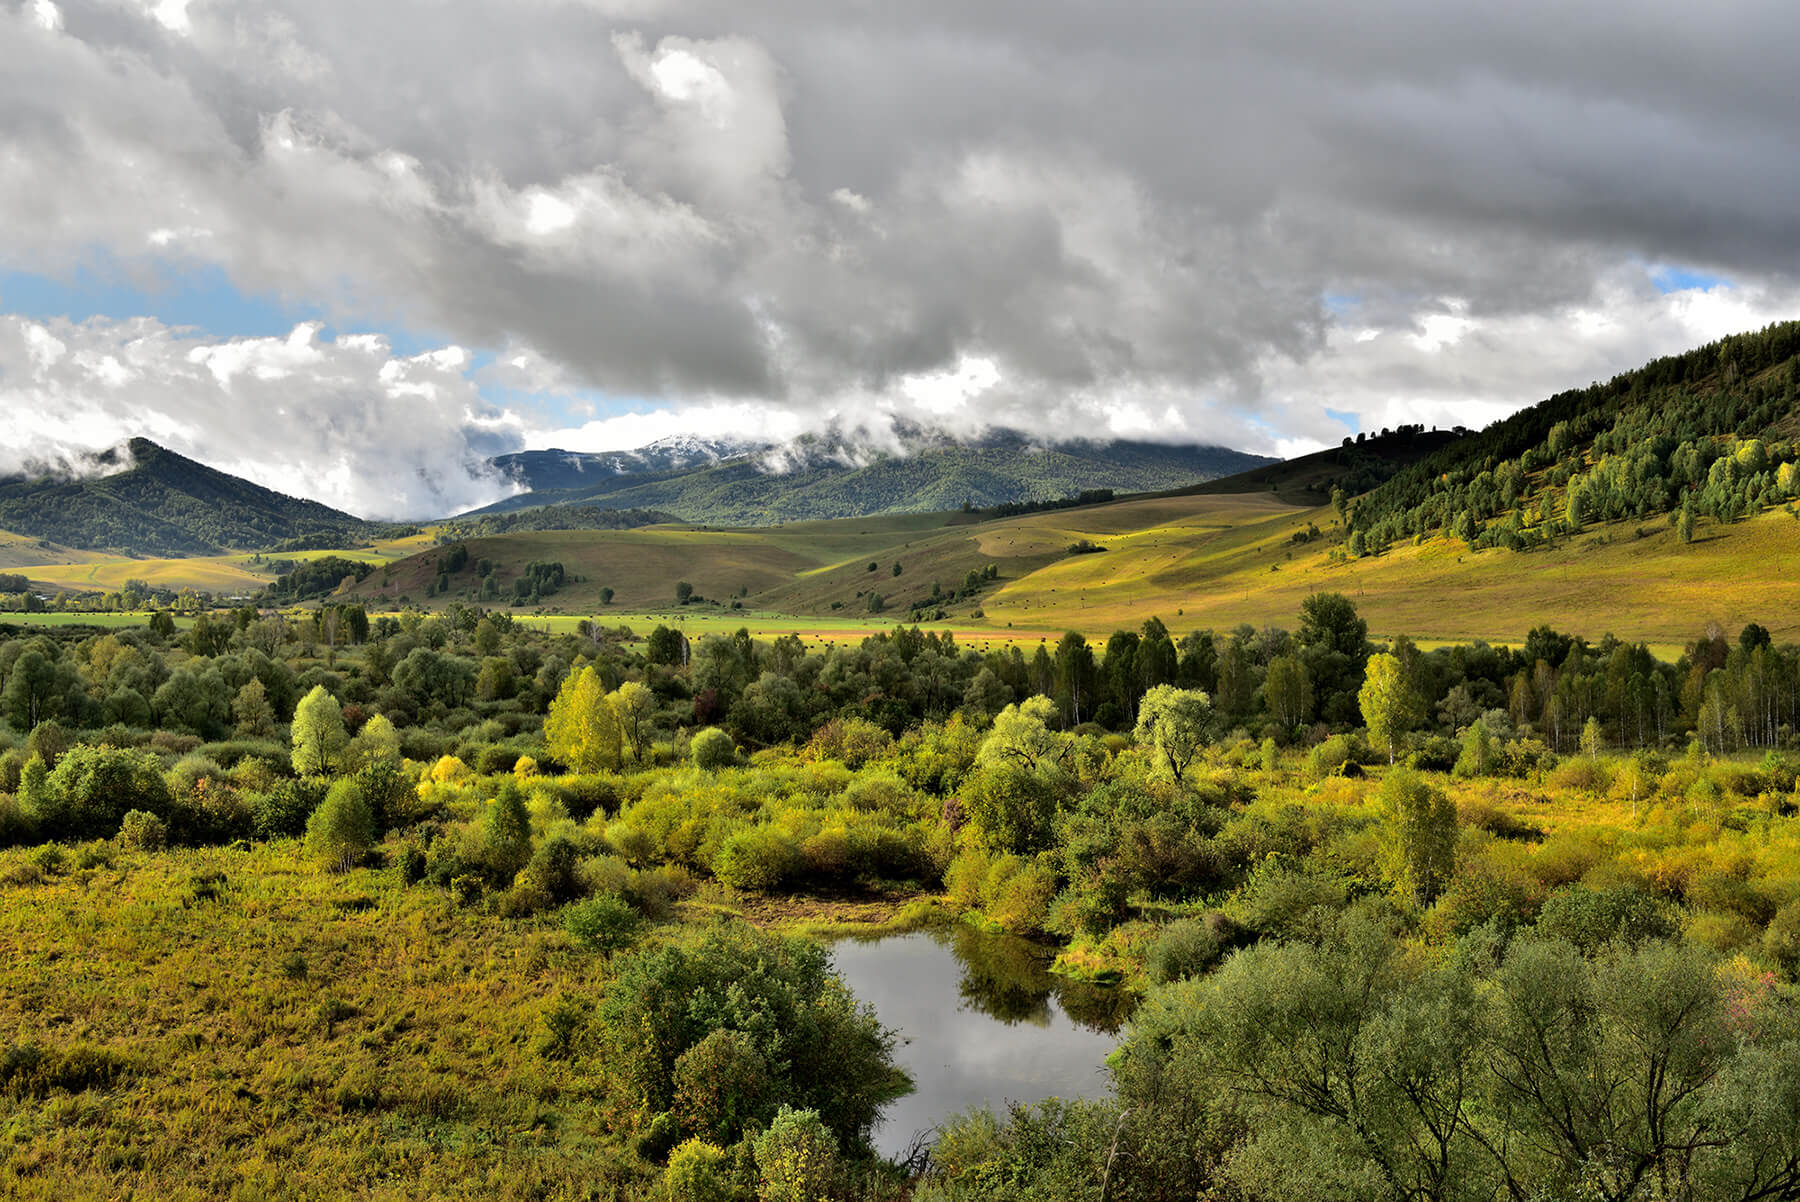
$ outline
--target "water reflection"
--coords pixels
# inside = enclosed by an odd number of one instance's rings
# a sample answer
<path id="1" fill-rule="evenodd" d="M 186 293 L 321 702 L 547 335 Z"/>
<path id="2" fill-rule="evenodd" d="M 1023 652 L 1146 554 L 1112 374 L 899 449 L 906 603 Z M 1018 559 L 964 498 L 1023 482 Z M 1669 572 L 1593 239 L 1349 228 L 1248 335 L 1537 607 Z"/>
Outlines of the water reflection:
<path id="1" fill-rule="evenodd" d="M 897 1058 L 917 1083 L 914 1093 L 891 1105 L 874 1138 L 883 1154 L 900 1155 L 916 1136 L 955 1112 L 978 1104 L 1002 1108 L 1007 1101 L 1032 1102 L 1049 1096 L 1088 1097 L 1103 1095 L 1108 1084 L 1103 1064 L 1130 1009 L 1129 993 L 1070 981 L 1048 972 L 1052 954 L 1028 941 L 962 927 L 835 943 L 832 956 L 839 972 L 859 1000 L 874 1006 L 883 1023 L 900 1034 Z"/>

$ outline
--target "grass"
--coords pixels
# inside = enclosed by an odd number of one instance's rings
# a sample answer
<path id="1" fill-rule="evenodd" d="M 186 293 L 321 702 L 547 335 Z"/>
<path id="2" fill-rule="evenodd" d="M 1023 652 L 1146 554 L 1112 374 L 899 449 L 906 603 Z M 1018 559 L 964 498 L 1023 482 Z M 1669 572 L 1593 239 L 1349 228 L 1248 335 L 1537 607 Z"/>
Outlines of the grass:
<path id="1" fill-rule="evenodd" d="M 309 550 L 265 556 L 263 562 L 253 562 L 256 553 L 247 552 L 221 556 L 165 559 L 135 558 L 72 552 L 81 558 L 67 562 L 21 562 L 11 567 L 43 588 L 75 592 L 118 591 L 133 579 L 177 591 L 188 588 L 226 596 L 259 592 L 276 578 L 268 560 L 309 560 L 335 555 L 379 563 L 411 556 L 430 543 L 429 535 L 418 535 L 367 546 L 337 550 Z"/>
<path id="2" fill-rule="evenodd" d="M 603 959 L 574 950 L 552 921 L 504 920 L 452 907 L 440 891 L 400 886 L 391 874 L 364 869 L 339 877 L 319 873 L 286 842 L 249 848 L 127 854 L 30 883 L 29 851 L 0 854 L 0 1024 L 8 1048 L 103 1056 L 127 1069 L 114 1084 L 0 1098 L 0 1193 L 10 1197 L 304 1197 L 338 1195 L 351 1185 L 373 1197 L 584 1196 L 589 1182 L 606 1193 L 614 1122 L 593 1102 L 596 1070 L 538 1054 L 546 1009 L 562 996 L 592 996 L 605 978 Z M 222 873 L 210 900 L 193 882 Z"/>

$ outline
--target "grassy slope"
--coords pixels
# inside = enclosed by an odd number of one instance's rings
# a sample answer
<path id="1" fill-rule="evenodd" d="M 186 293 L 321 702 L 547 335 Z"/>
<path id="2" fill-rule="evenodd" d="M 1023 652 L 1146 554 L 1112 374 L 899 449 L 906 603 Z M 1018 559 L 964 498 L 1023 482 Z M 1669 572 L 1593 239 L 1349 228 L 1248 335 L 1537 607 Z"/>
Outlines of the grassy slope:
<path id="1" fill-rule="evenodd" d="M 1403 544 L 1379 559 L 1331 565 L 1326 540 L 1295 547 L 1287 539 L 1310 521 L 1326 526 L 1328 509 L 1276 515 L 1213 533 L 1170 536 L 1161 528 L 1111 540 L 1108 553 L 1070 559 L 1008 585 L 986 605 L 988 619 L 1106 631 L 1157 613 L 1174 628 L 1291 625 L 1303 597 L 1320 590 L 1341 591 L 1353 599 L 1376 632 L 1446 639 L 1516 640 L 1539 622 L 1595 637 L 1607 632 L 1664 645 L 1688 642 L 1712 619 L 1734 631 L 1753 619 L 1767 625 L 1778 639 L 1800 638 L 1788 565 L 1800 547 L 1800 523 L 1779 511 L 1721 528 L 1702 522 L 1700 539 L 1684 547 L 1664 523 L 1600 526 L 1555 547 L 1523 555 L 1496 549 L 1470 554 L 1459 541 L 1436 539 L 1421 547 Z"/>
<path id="2" fill-rule="evenodd" d="M 46 561 L 42 550 L 34 562 L 21 552 L 20 561 L 8 570 L 19 572 L 43 588 L 81 592 L 116 591 L 133 579 L 178 590 L 189 587 L 218 594 L 253 593 L 265 587 L 275 578 L 267 563 L 252 563 L 252 553 L 174 559 L 124 558 L 87 552 L 69 552 L 69 562 Z M 419 535 L 339 551 L 311 550 L 279 554 L 275 559 L 308 560 L 335 554 L 370 562 L 402 559 L 429 545 L 429 536 Z"/>

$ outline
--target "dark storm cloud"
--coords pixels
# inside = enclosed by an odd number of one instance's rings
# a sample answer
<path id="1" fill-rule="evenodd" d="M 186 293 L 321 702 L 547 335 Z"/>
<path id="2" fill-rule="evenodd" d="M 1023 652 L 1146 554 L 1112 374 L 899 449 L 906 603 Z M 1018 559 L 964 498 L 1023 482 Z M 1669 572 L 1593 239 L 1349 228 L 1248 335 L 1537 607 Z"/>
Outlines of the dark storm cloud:
<path id="1" fill-rule="evenodd" d="M 1055 433 L 1073 419 L 1140 434 L 1274 443 L 1333 436 L 1319 396 L 1301 396 L 1309 368 L 1363 404 L 1508 406 L 1536 398 L 1499 392 L 1489 346 L 1536 357 L 1579 381 L 1683 344 L 1577 337 L 1573 314 L 1621 304 L 1667 340 L 1710 336 L 1718 319 L 1786 312 L 1800 264 L 1797 12 L 1791 5 L 1324 3 L 684 3 L 211 3 L 33 0 L 0 17 L 0 251 L 12 268 L 57 271 L 104 246 L 118 257 L 219 264 L 245 289 L 276 291 L 336 313 L 433 329 L 465 344 L 518 349 L 569 386 L 683 404 L 753 402 L 805 423 L 861 406 L 907 410 L 908 382 L 991 363 L 995 382 L 927 411 L 950 425 L 1006 420 Z M 1734 303 L 1673 309 L 1641 277 L 1663 262 L 1731 278 Z M 1470 339 L 1404 340 L 1447 314 Z"/>

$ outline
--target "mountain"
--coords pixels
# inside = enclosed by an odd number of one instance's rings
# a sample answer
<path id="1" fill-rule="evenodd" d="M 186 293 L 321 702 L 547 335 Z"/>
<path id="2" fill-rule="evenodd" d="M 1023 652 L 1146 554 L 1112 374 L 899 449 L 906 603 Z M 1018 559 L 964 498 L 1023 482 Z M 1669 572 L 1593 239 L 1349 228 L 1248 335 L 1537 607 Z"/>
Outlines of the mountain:
<path id="1" fill-rule="evenodd" d="M 0 480 L 0 527 L 74 548 L 115 550 L 135 555 L 168 557 L 217 554 L 228 550 L 271 549 L 282 543 L 342 546 L 368 539 L 380 527 L 316 502 L 289 497 L 193 461 L 139 437 L 92 458 L 90 475 L 19 477 Z"/>
<path id="2" fill-rule="evenodd" d="M 652 445 L 636 452 L 586 455 L 556 450 L 497 457 L 494 466 L 530 490 L 473 513 L 478 515 L 560 504 L 654 511 L 695 524 L 745 526 L 890 513 L 938 511 L 1059 500 L 1091 489 L 1137 492 L 1179 488 L 1269 464 L 1275 460 L 1221 448 L 1112 440 L 1044 443 L 1012 431 L 997 431 L 969 442 L 917 427 L 900 427 L 895 445 L 868 444 L 833 431 L 777 444 L 681 439 Z"/>

